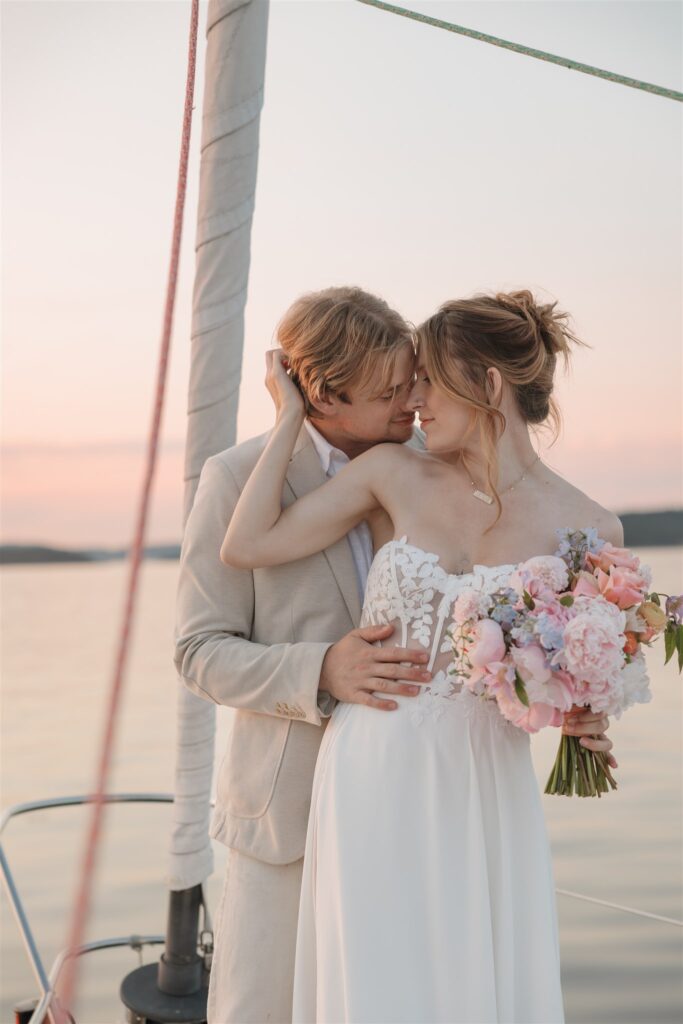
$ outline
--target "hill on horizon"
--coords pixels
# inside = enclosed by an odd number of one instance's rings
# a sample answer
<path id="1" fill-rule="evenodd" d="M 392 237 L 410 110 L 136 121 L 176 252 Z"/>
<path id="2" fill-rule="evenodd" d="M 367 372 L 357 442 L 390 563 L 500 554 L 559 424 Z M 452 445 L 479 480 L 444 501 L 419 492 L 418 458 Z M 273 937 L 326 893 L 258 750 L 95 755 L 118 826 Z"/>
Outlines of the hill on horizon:
<path id="1" fill-rule="evenodd" d="M 683 545 L 683 508 L 648 512 L 633 512 L 620 514 L 625 534 L 625 545 L 631 547 L 672 546 Z M 8 544 L 0 544 L 0 565 L 99 562 L 125 559 L 128 549 L 120 548 L 111 549 L 103 548 L 65 549 L 42 544 Z M 145 557 L 150 559 L 177 560 L 180 554 L 180 543 L 174 543 L 150 545 L 145 548 Z"/>

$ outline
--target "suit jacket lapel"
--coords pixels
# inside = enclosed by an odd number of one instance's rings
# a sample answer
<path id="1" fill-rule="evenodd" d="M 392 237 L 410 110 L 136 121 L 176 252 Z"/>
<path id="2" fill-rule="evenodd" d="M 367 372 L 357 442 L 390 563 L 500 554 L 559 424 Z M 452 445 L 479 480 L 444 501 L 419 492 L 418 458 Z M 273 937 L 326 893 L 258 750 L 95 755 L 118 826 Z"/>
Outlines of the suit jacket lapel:
<path id="1" fill-rule="evenodd" d="M 306 429 L 302 427 L 290 464 L 286 480 L 295 499 L 299 498 L 323 484 L 326 479 L 316 450 Z M 346 536 L 324 550 L 323 554 L 327 561 L 339 588 L 354 626 L 360 621 L 361 605 L 358 589 L 358 578 L 350 546 Z"/>

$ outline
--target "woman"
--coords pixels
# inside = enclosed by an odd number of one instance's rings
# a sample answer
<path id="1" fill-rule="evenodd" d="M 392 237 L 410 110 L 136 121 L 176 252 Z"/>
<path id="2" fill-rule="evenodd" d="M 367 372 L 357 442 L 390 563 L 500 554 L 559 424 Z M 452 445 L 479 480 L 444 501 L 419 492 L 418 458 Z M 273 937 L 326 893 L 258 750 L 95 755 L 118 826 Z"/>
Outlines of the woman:
<path id="1" fill-rule="evenodd" d="M 305 855 L 297 943 L 293 1018 L 295 1022 L 416 1022 L 553 1024 L 563 1021 L 558 934 L 551 858 L 527 734 L 506 721 L 493 703 L 480 701 L 448 671 L 454 657 L 446 631 L 455 598 L 465 587 L 483 592 L 503 586 L 517 563 L 534 555 L 555 553 L 558 527 L 594 527 L 602 539 L 623 544 L 620 520 L 544 465 L 532 446 L 529 428 L 558 418 L 551 392 L 558 354 L 566 360 L 575 337 L 554 305 L 538 305 L 527 291 L 449 302 L 417 330 L 418 366 L 411 399 L 426 436 L 426 452 L 381 444 L 355 459 L 332 480 L 283 511 L 279 505 L 287 464 L 304 416 L 302 399 L 277 353 L 269 353 L 267 383 L 277 407 L 277 421 L 268 444 L 240 500 L 221 549 L 222 560 L 243 568 L 295 560 L 330 545 L 363 519 L 371 525 L 375 554 L 366 589 L 362 624 L 395 624 L 395 643 L 427 650 L 432 681 L 417 698 L 396 697 L 391 716 L 359 704 L 338 704 L 324 736 L 316 768 Z M 596 715 L 595 733 L 605 728 L 608 720 Z"/>

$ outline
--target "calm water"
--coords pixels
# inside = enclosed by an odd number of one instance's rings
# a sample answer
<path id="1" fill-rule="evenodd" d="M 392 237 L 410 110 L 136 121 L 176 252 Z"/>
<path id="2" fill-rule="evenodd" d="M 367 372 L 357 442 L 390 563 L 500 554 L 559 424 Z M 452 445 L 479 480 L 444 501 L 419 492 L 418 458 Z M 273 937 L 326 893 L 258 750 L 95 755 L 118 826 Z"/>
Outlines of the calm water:
<path id="1" fill-rule="evenodd" d="M 90 789 L 121 606 L 125 567 L 119 564 L 3 568 L 2 574 L 2 806 L 31 799 L 84 792 Z M 610 731 L 617 755 L 619 790 L 598 800 L 542 796 L 554 857 L 556 887 L 679 919 L 683 918 L 681 681 L 671 664 L 664 671 L 660 649 L 651 660 L 653 703 L 630 710 Z M 681 929 L 558 894 L 566 1021 L 596 1024 L 672 1024 L 683 1019 Z M 171 656 L 176 563 L 148 563 L 144 569 L 138 619 L 118 737 L 112 790 L 172 790 L 176 682 Z M 165 806 L 110 808 L 98 874 L 96 903 L 87 938 L 164 931 L 166 906 L 164 881 L 169 810 Z M 84 811 L 66 808 L 28 816 L 9 825 L 5 845 L 47 966 L 65 941 L 66 918 L 80 856 Z M 80 1024 L 103 1024 L 124 1019 L 116 997 L 121 977 L 140 962 L 132 950 L 92 953 L 83 961 Z M 1 1020 L 10 1020 L 12 1003 L 36 991 L 3 896 Z M 668 593 L 683 591 L 683 550 L 650 548 L 641 555 L 653 567 L 657 588 Z M 549 730 L 532 738 L 533 755 L 541 791 L 554 759 L 559 733 Z M 222 848 L 216 845 L 216 871 L 209 883 L 209 895 L 216 900 L 224 858 Z M 221 754 L 230 712 L 220 713 L 217 749 Z"/>

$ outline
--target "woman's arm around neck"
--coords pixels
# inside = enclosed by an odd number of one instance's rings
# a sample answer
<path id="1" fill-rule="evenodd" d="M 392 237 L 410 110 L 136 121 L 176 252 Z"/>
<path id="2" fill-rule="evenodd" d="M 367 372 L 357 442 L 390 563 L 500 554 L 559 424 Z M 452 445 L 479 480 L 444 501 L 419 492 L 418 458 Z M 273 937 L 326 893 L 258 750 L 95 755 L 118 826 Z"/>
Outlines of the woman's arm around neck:
<path id="1" fill-rule="evenodd" d="M 281 506 L 283 488 L 290 459 L 304 419 L 304 409 L 301 395 L 284 370 L 280 354 L 270 352 L 268 356 L 267 385 L 275 401 L 277 412 L 276 423 L 267 444 L 242 493 L 227 528 L 220 552 L 221 561 L 237 568 L 255 568 L 286 563 L 324 549 L 344 535 L 381 504 L 376 493 L 376 477 L 382 478 L 380 449 L 394 446 L 380 445 L 355 459 L 328 482 L 283 510 Z"/>

